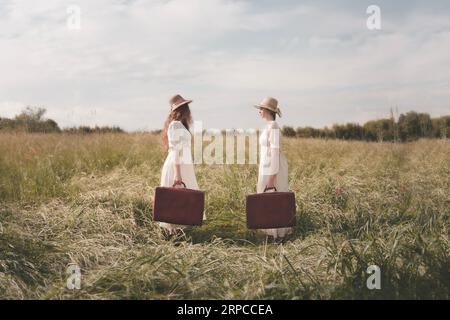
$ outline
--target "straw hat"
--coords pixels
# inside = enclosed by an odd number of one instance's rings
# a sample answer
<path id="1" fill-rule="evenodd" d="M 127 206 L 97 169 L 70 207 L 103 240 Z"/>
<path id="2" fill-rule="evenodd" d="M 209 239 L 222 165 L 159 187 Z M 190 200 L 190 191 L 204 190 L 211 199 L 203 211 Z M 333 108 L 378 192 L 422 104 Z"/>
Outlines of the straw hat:
<path id="1" fill-rule="evenodd" d="M 255 105 L 254 107 L 259 109 L 261 108 L 269 110 L 276 113 L 277 114 L 278 114 L 280 118 L 282 115 L 280 108 L 278 106 L 278 102 L 275 98 L 269 97 L 267 97 L 263 99 L 259 105 Z"/>
<path id="2" fill-rule="evenodd" d="M 171 107 L 171 111 L 173 111 L 179 107 L 180 107 L 185 104 L 191 103 L 193 101 L 184 99 L 181 95 L 178 94 L 174 96 L 169 100 L 169 103 Z"/>

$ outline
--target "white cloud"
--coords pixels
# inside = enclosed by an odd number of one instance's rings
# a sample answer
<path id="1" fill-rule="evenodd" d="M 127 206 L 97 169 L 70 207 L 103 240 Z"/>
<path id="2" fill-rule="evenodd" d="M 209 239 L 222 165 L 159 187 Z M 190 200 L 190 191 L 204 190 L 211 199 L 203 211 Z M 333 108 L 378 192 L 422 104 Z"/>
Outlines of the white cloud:
<path id="1" fill-rule="evenodd" d="M 250 1 L 208 0 L 135 1 L 79 0 L 75 2 L 82 10 L 80 31 L 69 31 L 66 26 L 66 7 L 73 1 L 47 0 L 36 3 L 23 0 L 8 0 L 0 4 L 0 116 L 10 115 L 28 104 L 47 106 L 49 117 L 54 117 L 63 126 L 79 124 L 116 124 L 128 129 L 156 128 L 161 126 L 167 111 L 167 99 L 175 92 L 194 98 L 194 115 L 205 120 L 207 126 L 223 127 L 254 126 L 259 124 L 253 110 L 247 107 L 269 94 L 277 96 L 285 107 L 282 123 L 319 126 L 335 122 L 368 120 L 371 116 L 387 114 L 392 105 L 404 106 L 406 111 L 411 107 L 437 115 L 450 112 L 449 100 L 450 96 L 450 10 L 437 13 L 412 11 L 394 20 L 395 13 L 383 14 L 383 31 L 371 32 L 365 28 L 365 9 L 359 14 L 345 8 L 325 10 L 319 1 L 309 5 L 288 5 L 265 9 Z"/>

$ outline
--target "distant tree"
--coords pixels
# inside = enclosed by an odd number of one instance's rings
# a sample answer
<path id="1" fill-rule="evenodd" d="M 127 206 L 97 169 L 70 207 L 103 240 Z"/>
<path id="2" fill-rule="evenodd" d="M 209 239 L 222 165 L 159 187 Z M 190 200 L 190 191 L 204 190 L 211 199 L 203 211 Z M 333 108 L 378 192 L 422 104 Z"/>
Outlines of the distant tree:
<path id="1" fill-rule="evenodd" d="M 352 123 L 346 123 L 348 124 L 341 125 L 337 124 L 333 125 L 332 129 L 334 132 L 335 137 L 339 139 L 349 140 L 356 139 L 361 139 L 363 135 L 363 131 L 362 127 L 358 124 Z"/>
<path id="2" fill-rule="evenodd" d="M 432 133 L 432 123 L 430 115 L 426 113 L 419 113 L 418 115 L 418 119 L 420 128 L 420 132 L 419 136 L 422 137 L 431 137 Z"/>
<path id="3" fill-rule="evenodd" d="M 296 132 L 295 131 L 292 127 L 288 126 L 283 126 L 282 131 L 282 135 L 283 135 L 287 137 L 294 137 L 296 136 Z"/>
<path id="4" fill-rule="evenodd" d="M 441 137 L 444 138 L 450 138 L 450 116 L 443 116 L 445 117 L 441 117 Z"/>
<path id="5" fill-rule="evenodd" d="M 90 134 L 97 133 L 101 134 L 108 133 L 123 133 L 124 131 L 123 129 L 117 126 L 103 126 L 101 127 L 97 126 L 93 127 L 87 126 L 79 126 L 77 127 L 71 127 L 65 128 L 64 127 L 63 132 L 73 134 Z"/>
<path id="6" fill-rule="evenodd" d="M 360 140 L 363 138 L 364 132 L 363 127 L 360 125 L 356 123 L 348 123 L 345 125 L 345 129 L 346 135 L 345 133 L 346 139 L 358 140 Z"/>
<path id="7" fill-rule="evenodd" d="M 345 127 L 344 125 L 334 124 L 332 127 L 332 129 L 334 133 L 335 138 L 340 139 L 345 139 Z"/>
<path id="8" fill-rule="evenodd" d="M 441 138 L 445 139 L 450 137 L 450 116 L 443 116 L 443 117 L 431 119 L 432 129 L 431 128 L 432 131 L 431 136 L 434 138 Z"/>
<path id="9" fill-rule="evenodd" d="M 10 119 L 6 118 L 0 118 L 0 130 L 10 129 L 14 129 L 14 121 Z"/>
<path id="10" fill-rule="evenodd" d="M 55 121 L 51 119 L 48 119 L 42 122 L 42 132 L 46 133 L 53 132 L 59 132 L 61 131 L 58 125 Z"/>
<path id="11" fill-rule="evenodd" d="M 376 141 L 377 139 L 377 132 L 378 130 L 377 125 L 377 121 L 373 120 L 374 121 L 369 121 L 364 124 L 363 126 L 364 130 L 364 134 L 365 140 L 370 141 Z"/>
<path id="12" fill-rule="evenodd" d="M 393 138 L 393 141 L 396 142 L 400 139 L 399 138 L 398 124 L 395 118 L 393 109 L 391 107 L 390 112 L 390 121 L 391 121 L 390 125 Z"/>
<path id="13" fill-rule="evenodd" d="M 417 140 L 421 135 L 421 127 L 419 115 L 417 112 L 412 111 L 405 114 L 401 114 L 399 118 L 399 130 L 400 138 L 402 141 Z"/>
<path id="14" fill-rule="evenodd" d="M 321 129 L 316 129 L 311 127 L 307 127 L 303 128 L 302 127 L 298 127 L 295 131 L 296 131 L 296 136 L 302 138 L 316 138 L 320 137 L 321 133 Z"/>
<path id="15" fill-rule="evenodd" d="M 395 136 L 394 132 L 394 128 L 391 119 L 381 119 L 377 122 L 379 123 L 378 128 L 378 133 L 379 141 L 393 141 Z"/>
<path id="16" fill-rule="evenodd" d="M 321 130 L 320 131 L 320 137 L 323 138 L 327 138 L 325 139 L 332 138 L 334 137 L 334 134 L 332 130 L 326 126 L 326 127 Z"/>
<path id="17" fill-rule="evenodd" d="M 389 119 L 380 119 L 378 120 L 374 120 L 366 122 L 363 127 L 363 132 L 364 130 L 363 136 L 365 140 L 370 141 L 376 141 L 380 142 L 387 141 L 394 141 L 394 131 L 392 125 L 392 121 Z"/>
<path id="18" fill-rule="evenodd" d="M 44 119 L 44 115 L 46 112 L 46 108 L 27 106 L 24 110 L 13 119 L 11 120 L 10 125 L 12 129 L 17 130 L 29 132 L 39 132 L 43 133 L 48 132 L 59 132 L 60 129 L 55 121 L 50 119 Z"/>
<path id="19" fill-rule="evenodd" d="M 27 122 L 36 121 L 40 121 L 42 120 L 45 113 L 46 113 L 46 109 L 44 108 L 39 107 L 27 106 L 20 114 L 15 117 L 15 120 Z"/>

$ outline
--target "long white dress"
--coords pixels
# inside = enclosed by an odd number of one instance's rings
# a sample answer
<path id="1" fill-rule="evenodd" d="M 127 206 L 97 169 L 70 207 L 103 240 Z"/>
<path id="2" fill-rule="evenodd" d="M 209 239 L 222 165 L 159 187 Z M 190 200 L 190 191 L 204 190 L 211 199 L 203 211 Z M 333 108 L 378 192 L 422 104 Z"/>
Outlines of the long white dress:
<path id="1" fill-rule="evenodd" d="M 261 133 L 259 138 L 260 152 L 260 158 L 257 188 L 257 193 L 263 193 L 270 175 L 276 175 L 274 185 L 278 192 L 286 192 L 289 190 L 288 183 L 288 165 L 287 160 L 282 151 L 280 138 L 281 134 L 278 124 L 274 121 L 269 121 L 266 127 Z M 293 229 L 289 227 L 287 228 L 259 229 L 264 233 L 275 238 L 280 238 L 292 233 Z"/>
<path id="2" fill-rule="evenodd" d="M 180 121 L 173 121 L 169 124 L 168 131 L 168 155 L 165 161 L 162 169 L 160 185 L 166 187 L 172 187 L 175 178 L 176 170 L 175 165 L 179 163 L 180 167 L 181 178 L 188 189 L 200 190 L 195 175 L 191 153 L 191 134 Z M 160 222 L 159 225 L 164 228 L 170 231 L 185 227 L 184 225 L 179 225 Z M 205 214 L 203 218 L 205 220 Z"/>

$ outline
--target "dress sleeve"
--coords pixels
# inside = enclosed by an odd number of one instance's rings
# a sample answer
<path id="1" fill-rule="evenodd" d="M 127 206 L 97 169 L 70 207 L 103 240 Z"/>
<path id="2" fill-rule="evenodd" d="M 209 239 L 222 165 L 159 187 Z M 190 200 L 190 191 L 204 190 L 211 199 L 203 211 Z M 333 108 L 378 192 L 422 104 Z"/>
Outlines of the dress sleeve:
<path id="1" fill-rule="evenodd" d="M 280 130 L 277 124 L 273 123 L 270 127 L 269 134 L 270 159 L 270 166 L 269 175 L 274 175 L 278 174 L 279 170 L 280 160 Z"/>
<path id="2" fill-rule="evenodd" d="M 181 164 L 180 160 L 182 157 L 181 153 L 183 149 L 183 125 L 181 122 L 177 121 L 173 121 L 169 124 L 168 131 L 168 139 L 169 147 L 174 151 L 175 157 L 175 163 L 176 165 Z"/>

